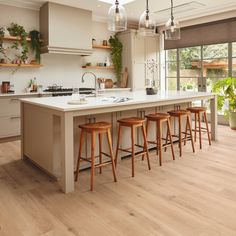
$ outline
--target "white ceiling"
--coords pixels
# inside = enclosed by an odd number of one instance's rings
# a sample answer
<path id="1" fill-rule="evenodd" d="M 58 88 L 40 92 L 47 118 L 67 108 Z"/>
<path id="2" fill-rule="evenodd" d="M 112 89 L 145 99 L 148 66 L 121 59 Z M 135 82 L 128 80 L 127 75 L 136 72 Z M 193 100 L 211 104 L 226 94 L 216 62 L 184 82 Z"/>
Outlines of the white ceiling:
<path id="1" fill-rule="evenodd" d="M 175 18 L 179 20 L 191 19 L 203 16 L 215 14 L 233 10 L 236 10 L 236 0 L 174 0 L 174 5 L 176 6 L 175 13 Z M 56 2 L 62 4 L 73 6 L 85 9 L 92 10 L 94 18 L 102 20 L 105 20 L 108 10 L 111 5 L 97 0 L 49 0 L 49 2 Z M 162 1 L 164 0 L 149 0 L 150 10 L 151 12 L 155 12 L 155 17 L 158 25 L 162 24 L 169 18 L 169 14 L 170 0 Z M 132 21 L 137 21 L 142 12 L 144 11 L 145 7 L 146 0 L 136 0 L 132 2 L 125 5 L 126 11 L 127 9 L 128 19 Z M 39 9 L 42 4 L 46 2 L 45 0 L 0 0 L 0 3 L 15 6 L 33 9 Z"/>

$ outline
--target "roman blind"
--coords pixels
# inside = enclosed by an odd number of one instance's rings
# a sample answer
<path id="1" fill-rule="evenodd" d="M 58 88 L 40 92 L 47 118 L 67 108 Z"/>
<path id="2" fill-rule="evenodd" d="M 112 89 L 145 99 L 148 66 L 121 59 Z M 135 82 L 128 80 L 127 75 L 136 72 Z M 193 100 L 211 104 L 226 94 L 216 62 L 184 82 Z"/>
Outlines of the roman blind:
<path id="1" fill-rule="evenodd" d="M 167 49 L 172 49 L 188 47 L 205 45 L 232 42 L 236 41 L 236 18 L 229 18 L 231 19 L 227 19 L 214 22 L 207 23 L 181 28 L 181 39 L 179 40 L 165 40 L 164 44 L 164 48 Z"/>

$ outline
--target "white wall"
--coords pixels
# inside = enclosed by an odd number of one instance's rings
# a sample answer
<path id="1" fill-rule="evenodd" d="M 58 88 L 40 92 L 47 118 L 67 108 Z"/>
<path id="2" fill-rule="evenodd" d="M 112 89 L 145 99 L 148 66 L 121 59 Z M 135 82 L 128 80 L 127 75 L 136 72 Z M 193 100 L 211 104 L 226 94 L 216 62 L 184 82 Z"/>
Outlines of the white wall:
<path id="1" fill-rule="evenodd" d="M 81 77 L 83 73 L 90 70 L 81 68 L 83 63 L 90 62 L 94 64 L 98 62 L 105 62 L 106 57 L 110 55 L 109 51 L 97 49 L 99 50 L 94 50 L 94 54 L 92 56 L 84 57 L 67 55 L 51 54 L 43 54 L 41 63 L 43 64 L 43 67 L 39 69 L 32 69 L 22 68 L 14 73 L 14 69 L 4 68 L 0 68 L 0 83 L 3 81 L 10 81 L 14 86 L 16 91 L 22 91 L 27 85 L 28 81 L 34 77 L 37 78 L 38 83 L 46 87 L 53 84 L 61 85 L 67 87 L 86 87 L 93 86 L 93 80 L 87 79 L 85 84 L 81 84 Z M 27 31 L 35 29 L 39 30 L 39 12 L 37 11 L 2 5 L 0 3 L 0 26 L 9 26 L 13 22 L 23 25 Z M 99 43 L 104 39 L 109 40 L 110 32 L 106 28 L 106 24 L 97 22 L 93 22 L 93 36 Z M 97 76 L 97 77 L 114 78 L 112 71 L 106 70 L 93 70 Z"/>

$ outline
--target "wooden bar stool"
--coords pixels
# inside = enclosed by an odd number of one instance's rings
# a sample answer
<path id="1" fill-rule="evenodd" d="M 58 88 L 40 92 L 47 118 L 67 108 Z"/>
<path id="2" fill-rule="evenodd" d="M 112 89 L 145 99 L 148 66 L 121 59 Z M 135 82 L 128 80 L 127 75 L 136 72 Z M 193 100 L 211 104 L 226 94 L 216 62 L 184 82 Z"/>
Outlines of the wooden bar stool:
<path id="1" fill-rule="evenodd" d="M 94 174 L 95 168 L 98 167 L 100 168 L 100 173 L 102 173 L 102 167 L 107 166 L 105 165 L 111 164 L 112 166 L 113 175 L 115 183 L 117 181 L 115 169 L 115 165 L 112 147 L 112 142 L 110 128 L 111 130 L 111 124 L 106 122 L 98 122 L 96 123 L 90 123 L 78 126 L 81 130 L 80 139 L 79 150 L 77 166 L 75 173 L 75 181 L 77 181 L 79 172 L 80 164 L 81 161 L 86 161 L 90 163 L 91 163 L 91 174 L 90 187 L 91 191 L 93 190 L 93 186 Z M 84 137 L 85 133 L 90 133 L 91 135 L 91 158 L 83 158 L 82 155 L 82 150 L 84 142 Z M 104 153 L 102 150 L 102 135 L 106 133 L 109 149 L 110 154 Z M 95 156 L 96 138 L 96 134 L 100 135 L 99 136 L 99 164 L 95 164 Z M 111 161 L 102 162 L 102 155 L 109 157 Z"/>
<path id="2" fill-rule="evenodd" d="M 118 136 L 116 154 L 115 163 L 117 166 L 118 153 L 119 151 L 123 151 L 131 154 L 132 156 L 132 177 L 134 177 L 134 160 L 136 156 L 146 155 L 148 164 L 148 168 L 149 170 L 151 169 L 150 164 L 148 149 L 146 134 L 145 128 L 144 123 L 145 125 L 145 119 L 140 118 L 136 117 L 131 117 L 129 118 L 125 118 L 118 120 L 119 125 L 118 132 Z M 127 127 L 131 128 L 131 133 L 132 147 L 130 148 L 124 149 L 120 148 L 120 144 L 122 132 L 122 127 Z M 142 134 L 144 141 L 144 146 L 142 147 L 143 149 L 141 152 L 135 153 L 135 146 L 141 147 L 140 146 L 140 145 L 135 144 L 135 133 L 137 128 L 141 128 L 142 130 Z M 131 152 L 130 150 L 131 148 Z"/>
<path id="3" fill-rule="evenodd" d="M 197 132 L 199 133 L 199 137 L 200 149 L 202 149 L 202 131 L 206 131 L 207 132 L 209 145 L 211 145 L 211 141 L 210 134 L 207 117 L 206 112 L 206 108 L 204 107 L 189 107 L 191 108 L 187 108 L 187 110 L 194 114 L 195 119 L 194 122 L 194 130 L 193 128 L 194 134 L 194 140 L 196 143 L 197 136 Z M 203 121 L 205 122 L 206 126 L 207 127 L 202 127 L 201 120 L 203 114 Z M 197 125 L 198 122 L 198 127 Z"/>
<path id="4" fill-rule="evenodd" d="M 171 110 L 173 111 L 168 111 L 171 117 L 179 119 L 178 120 L 179 130 L 178 135 L 171 135 L 178 138 L 180 154 L 180 158 L 182 155 L 182 144 L 183 140 L 185 142 L 189 140 L 191 140 L 192 148 L 193 152 L 195 152 L 195 149 L 193 140 L 191 124 L 190 119 L 191 115 L 190 111 L 184 110 Z M 183 118 L 186 118 L 186 127 L 185 132 L 182 132 L 182 122 Z M 184 134 L 185 135 L 183 139 L 182 134 Z M 188 132 L 189 130 L 189 134 Z"/>
<path id="5" fill-rule="evenodd" d="M 154 114 L 150 114 L 146 116 L 147 121 L 146 124 L 146 128 L 147 136 L 148 138 L 148 134 L 150 122 L 155 122 L 156 124 L 156 140 L 154 141 L 147 141 L 148 143 L 155 144 L 156 146 L 156 150 L 158 156 L 159 153 L 159 161 L 160 167 L 162 164 L 162 149 L 165 148 L 165 152 L 168 146 L 171 146 L 171 148 L 173 160 L 175 160 L 174 150 L 173 146 L 171 130 L 170 121 L 170 115 L 165 113 L 158 113 Z M 167 133 L 166 138 L 162 138 L 163 133 L 162 130 L 163 127 L 162 126 L 165 121 L 167 125 Z M 162 143 L 162 140 L 166 141 L 165 142 L 165 144 Z"/>

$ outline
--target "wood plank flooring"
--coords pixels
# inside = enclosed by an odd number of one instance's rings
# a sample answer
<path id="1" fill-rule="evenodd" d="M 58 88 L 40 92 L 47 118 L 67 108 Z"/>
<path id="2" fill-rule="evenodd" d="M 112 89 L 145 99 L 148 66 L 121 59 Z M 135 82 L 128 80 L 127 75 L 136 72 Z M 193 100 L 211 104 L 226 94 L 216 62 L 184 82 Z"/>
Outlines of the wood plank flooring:
<path id="1" fill-rule="evenodd" d="M 20 160 L 20 141 L 0 144 L 0 236 L 83 236 L 114 236 L 124 235 L 129 236 L 170 236 L 232 236 L 236 236 L 236 132 L 231 130 L 227 127 L 219 127 L 219 136 L 220 140 L 209 147 L 205 138 L 202 151 L 196 144 L 196 154 L 192 153 L 190 144 L 183 148 L 183 157 L 179 159 L 176 145 L 176 161 L 172 161 L 170 150 L 163 156 L 163 166 L 159 167 L 157 158 L 153 152 L 151 156 L 151 164 L 152 170 L 148 172 L 147 163 L 138 158 L 135 163 L 135 178 L 131 178 L 131 160 L 127 159 L 118 164 L 117 170 L 118 182 L 114 184 L 110 166 L 105 167 L 102 175 L 96 173 L 95 178 L 94 192 L 89 192 L 89 171 L 84 171 L 80 173 L 75 192 L 67 195 L 61 193 L 57 184 L 47 176 L 29 163 Z"/>

